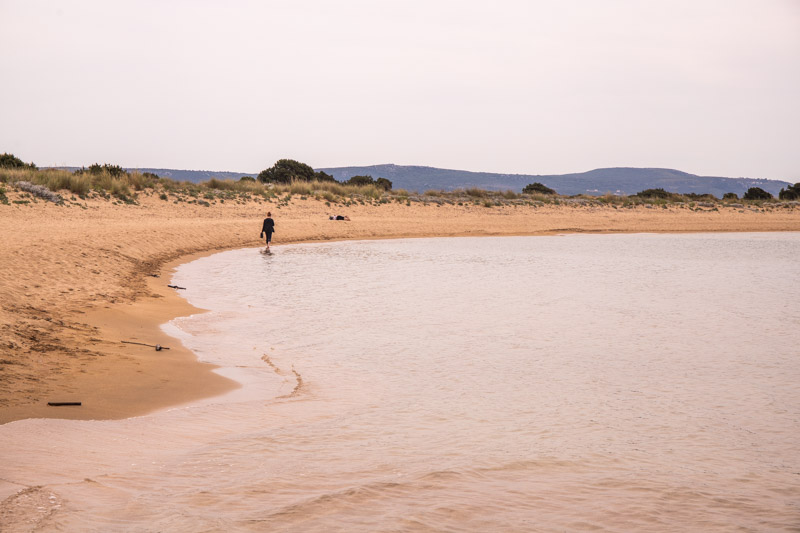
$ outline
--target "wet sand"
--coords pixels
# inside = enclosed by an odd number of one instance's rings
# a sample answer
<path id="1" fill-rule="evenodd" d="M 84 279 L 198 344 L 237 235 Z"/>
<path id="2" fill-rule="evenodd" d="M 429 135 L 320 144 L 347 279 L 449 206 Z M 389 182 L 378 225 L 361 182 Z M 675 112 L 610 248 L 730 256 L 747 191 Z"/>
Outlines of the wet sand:
<path id="1" fill-rule="evenodd" d="M 335 240 L 443 236 L 528 235 L 579 232 L 659 232 L 800 231 L 800 207 L 705 209 L 563 205 L 493 207 L 422 204 L 356 205 L 332 208 L 317 200 L 294 200 L 288 207 L 262 201 L 217 203 L 209 207 L 184 203 L 175 204 L 142 194 L 137 205 L 124 205 L 98 199 L 67 206 L 44 203 L 0 205 L 0 221 L 3 229 L 0 261 L 0 423 L 31 417 L 106 419 L 130 417 L 235 389 L 236 384 L 213 373 L 213 366 L 197 362 L 193 354 L 160 331 L 158 326 L 174 317 L 197 312 L 180 297 L 177 290 L 169 288 L 171 268 L 193 258 L 227 249 L 258 246 L 261 221 L 269 209 L 277 223 L 273 246 L 290 243 Z M 81 401 L 81 407 L 49 407 L 49 401 Z M 350 215 L 351 222 L 327 220 L 332 212 Z M 160 351 L 148 346 L 124 344 L 121 340 L 170 347 Z"/>

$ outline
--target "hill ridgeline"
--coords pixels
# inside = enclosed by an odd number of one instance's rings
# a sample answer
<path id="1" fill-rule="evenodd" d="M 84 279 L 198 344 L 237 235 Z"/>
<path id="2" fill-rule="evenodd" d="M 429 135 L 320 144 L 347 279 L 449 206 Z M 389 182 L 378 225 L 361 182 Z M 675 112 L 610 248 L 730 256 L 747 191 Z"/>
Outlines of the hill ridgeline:
<path id="1" fill-rule="evenodd" d="M 394 189 L 405 189 L 410 191 L 443 190 L 447 191 L 472 188 L 501 191 L 510 190 L 519 192 L 528 184 L 539 182 L 564 195 L 584 194 L 597 196 L 606 194 L 631 195 L 647 189 L 662 188 L 668 192 L 682 193 L 711 194 L 719 198 L 725 193 L 732 192 L 742 196 L 750 187 L 758 187 L 777 196 L 781 188 L 787 188 L 791 183 L 777 180 L 699 176 L 673 169 L 624 167 L 597 169 L 581 173 L 554 175 L 534 175 L 475 172 L 420 166 L 382 164 L 367 166 L 316 168 L 331 175 L 338 181 L 344 181 L 355 175 L 369 175 L 376 179 L 382 177 L 392 181 Z M 133 170 L 150 172 L 179 181 L 203 182 L 212 178 L 223 179 L 238 179 L 244 176 L 254 177 L 258 174 L 199 170 L 187 170 L 139 168 Z"/>

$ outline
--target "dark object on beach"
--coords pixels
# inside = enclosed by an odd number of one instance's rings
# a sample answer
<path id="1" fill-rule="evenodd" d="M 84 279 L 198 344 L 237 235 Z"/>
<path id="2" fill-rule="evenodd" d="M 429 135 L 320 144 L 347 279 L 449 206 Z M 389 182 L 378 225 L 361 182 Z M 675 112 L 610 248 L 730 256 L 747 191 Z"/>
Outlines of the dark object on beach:
<path id="1" fill-rule="evenodd" d="M 156 278 L 159 278 L 160 277 L 159 274 L 151 274 L 153 273 L 149 274 L 149 276 Z"/>
<path id="2" fill-rule="evenodd" d="M 153 347 L 158 351 L 171 349 L 168 347 L 164 347 L 159 344 L 154 345 L 138 342 L 128 341 L 124 341 L 123 339 L 122 343 L 141 345 L 151 347 Z"/>
<path id="3" fill-rule="evenodd" d="M 168 285 L 169 288 L 171 288 L 185 290 L 185 289 L 186 288 L 175 285 Z"/>
<path id="4" fill-rule="evenodd" d="M 80 402 L 48 402 L 48 406 L 80 406 L 83 404 Z"/>

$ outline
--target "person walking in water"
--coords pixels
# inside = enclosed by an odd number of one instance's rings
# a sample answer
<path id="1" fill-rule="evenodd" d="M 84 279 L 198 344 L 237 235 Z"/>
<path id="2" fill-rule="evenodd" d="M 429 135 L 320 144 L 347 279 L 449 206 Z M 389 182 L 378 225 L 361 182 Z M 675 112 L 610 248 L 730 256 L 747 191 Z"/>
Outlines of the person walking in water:
<path id="1" fill-rule="evenodd" d="M 271 217 L 271 212 L 267 212 L 267 218 L 264 219 L 261 232 L 261 237 L 264 237 L 266 234 L 266 251 L 270 251 L 270 246 L 271 240 L 275 225 L 274 221 Z"/>

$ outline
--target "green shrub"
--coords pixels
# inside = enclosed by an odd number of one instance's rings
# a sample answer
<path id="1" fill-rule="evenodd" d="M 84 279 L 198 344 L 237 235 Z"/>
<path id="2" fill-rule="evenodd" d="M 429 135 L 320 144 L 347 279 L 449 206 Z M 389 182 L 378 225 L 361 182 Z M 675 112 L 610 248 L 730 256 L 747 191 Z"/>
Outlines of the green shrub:
<path id="1" fill-rule="evenodd" d="M 793 185 L 791 185 L 785 190 L 782 188 L 779 193 L 779 199 L 784 200 L 800 200 L 800 183 L 796 183 Z"/>
<path id="2" fill-rule="evenodd" d="M 260 172 L 258 176 L 258 180 L 263 183 L 283 183 L 288 184 L 295 180 L 300 180 L 309 181 L 314 179 L 315 175 L 313 168 L 306 164 L 290 159 L 280 159 L 273 166 Z"/>
<path id="3" fill-rule="evenodd" d="M 738 200 L 739 198 L 737 194 L 732 192 L 728 192 L 723 194 L 723 200 Z"/>
<path id="4" fill-rule="evenodd" d="M 760 188 L 756 187 L 752 187 L 744 194 L 743 199 L 748 200 L 768 200 L 773 198 L 772 194 Z"/>
<path id="5" fill-rule="evenodd" d="M 692 193 L 684 193 L 683 196 L 694 201 L 713 201 L 717 199 L 711 194 L 707 193 L 702 194 Z"/>
<path id="6" fill-rule="evenodd" d="M 393 185 L 391 181 L 385 178 L 381 177 L 380 177 L 375 180 L 375 185 L 380 187 L 382 188 L 386 191 L 390 191 L 391 190 Z"/>
<path id="7" fill-rule="evenodd" d="M 346 185 L 355 185 L 357 186 L 370 185 L 375 183 L 373 178 L 369 175 L 357 175 L 352 177 L 343 183 Z"/>
<path id="8" fill-rule="evenodd" d="M 544 185 L 538 182 L 534 182 L 534 183 L 527 185 L 523 188 L 522 192 L 526 194 L 536 194 L 534 193 L 542 194 L 553 195 L 557 194 L 555 190 Z"/>
<path id="9" fill-rule="evenodd" d="M 657 188 L 653 189 L 647 189 L 639 192 L 634 195 L 640 198 L 648 198 L 652 199 L 655 198 L 667 200 L 671 200 L 676 198 L 675 194 L 664 190 L 663 188 Z"/>
<path id="10" fill-rule="evenodd" d="M 7 153 L 3 153 L 0 157 L 0 168 L 11 168 L 28 169 L 33 170 L 38 169 L 34 163 L 24 163 L 23 161 L 12 154 Z"/>
<path id="11" fill-rule="evenodd" d="M 118 165 L 104 164 L 102 165 L 95 163 L 86 168 L 77 169 L 74 173 L 80 175 L 86 173 L 93 175 L 98 175 L 107 174 L 113 177 L 118 177 L 128 174 L 123 168 Z"/>
<path id="12" fill-rule="evenodd" d="M 318 171 L 314 173 L 314 180 L 319 181 L 336 181 L 333 176 L 332 176 L 328 174 L 323 171 Z"/>

